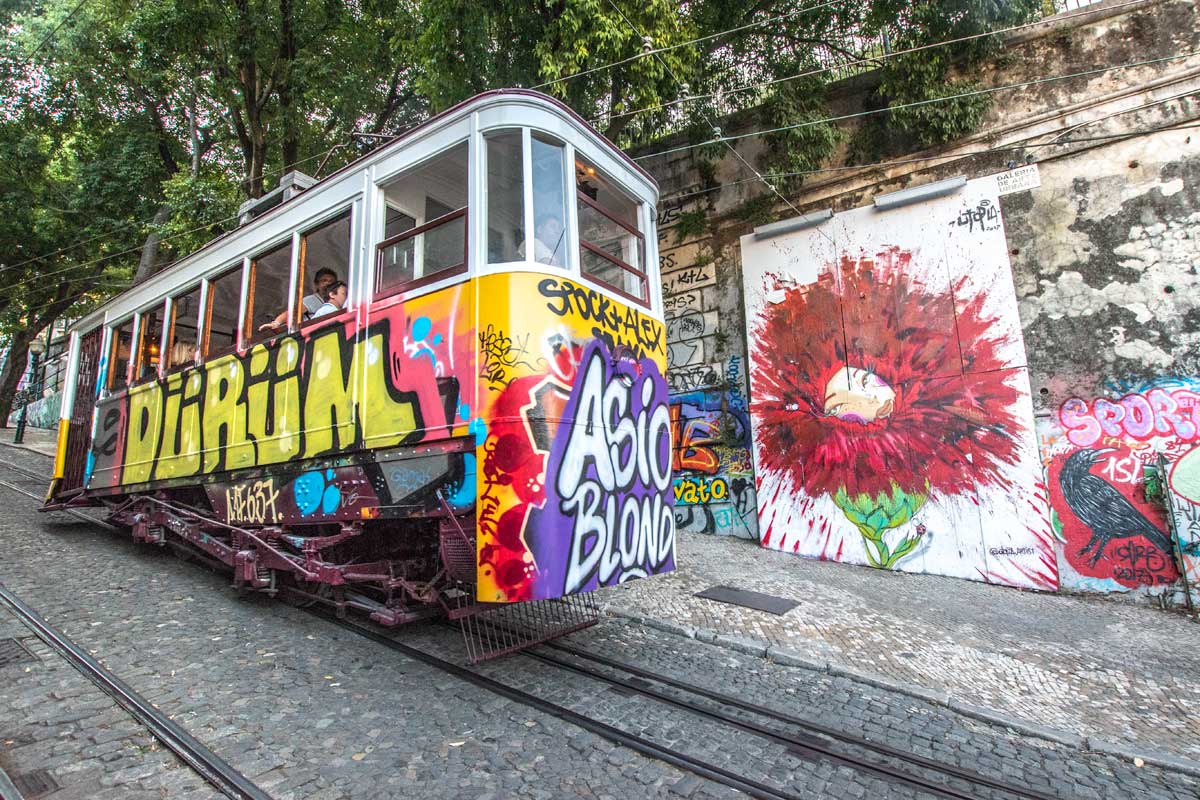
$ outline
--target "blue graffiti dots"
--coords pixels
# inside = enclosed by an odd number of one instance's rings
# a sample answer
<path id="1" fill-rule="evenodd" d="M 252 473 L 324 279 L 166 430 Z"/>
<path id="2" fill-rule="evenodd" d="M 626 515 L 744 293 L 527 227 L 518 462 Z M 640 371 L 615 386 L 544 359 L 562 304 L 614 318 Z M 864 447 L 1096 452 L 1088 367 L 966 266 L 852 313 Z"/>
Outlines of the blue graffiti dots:
<path id="1" fill-rule="evenodd" d="M 413 342 L 417 345 L 416 356 L 426 356 L 436 368 L 438 361 L 437 356 L 432 348 L 441 344 L 443 340 L 441 334 L 435 334 L 432 338 L 428 338 L 432 330 L 432 321 L 427 317 L 419 317 L 412 323 L 411 334 Z"/>
<path id="2" fill-rule="evenodd" d="M 467 508 L 475 501 L 476 489 L 476 457 L 472 454 L 464 454 L 463 460 L 464 470 L 464 476 L 462 482 L 446 500 L 453 508 Z"/>
<path id="3" fill-rule="evenodd" d="M 470 408 L 468 404 L 464 403 L 459 406 L 458 410 L 458 414 L 460 418 L 464 421 L 468 420 L 470 416 Z"/>
<path id="4" fill-rule="evenodd" d="M 320 470 L 303 473 L 293 481 L 293 492 L 296 505 L 302 516 L 310 516 L 320 509 L 323 515 L 329 515 L 337 511 L 341 501 L 341 491 L 333 482 L 335 472 L 328 468 L 323 476 Z"/>
<path id="5" fill-rule="evenodd" d="M 478 417 L 470 421 L 468 428 L 468 432 L 474 434 L 476 446 L 481 446 L 487 438 L 487 423 L 482 419 Z"/>

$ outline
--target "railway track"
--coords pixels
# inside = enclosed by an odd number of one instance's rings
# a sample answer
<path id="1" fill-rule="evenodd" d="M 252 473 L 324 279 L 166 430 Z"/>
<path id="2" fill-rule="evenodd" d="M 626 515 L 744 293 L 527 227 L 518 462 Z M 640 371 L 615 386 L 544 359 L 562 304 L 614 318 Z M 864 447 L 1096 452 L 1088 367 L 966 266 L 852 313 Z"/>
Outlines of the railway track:
<path id="1" fill-rule="evenodd" d="M 1018 798 L 1025 800 L 1064 800 L 1059 798 L 854 735 L 716 691 L 642 669 L 578 647 L 558 642 L 521 654 L 525 658 L 632 693 L 713 722 L 740 735 L 746 732 L 783 747 L 798 758 L 837 764 L 871 776 L 893 786 L 929 796 L 963 800 Z M 399 640 L 368 623 L 338 618 L 324 610 L 309 610 L 330 623 L 485 690 L 577 726 L 623 747 L 763 800 L 796 800 L 799 796 L 788 788 L 743 774 L 567 708 Z M 30 480 L 47 478 L 2 458 L 0 466 L 17 471 Z M 0 484 L 40 501 L 40 496 L 0 478 Z M 72 512 L 90 523 L 102 522 L 79 512 Z"/>
<path id="2" fill-rule="evenodd" d="M 208 783 L 233 800 L 272 800 L 269 795 L 136 692 L 119 678 L 111 673 L 76 643 L 50 624 L 20 598 L 0 583 L 0 605 L 8 610 L 56 653 L 110 697 L 140 723 L 158 740 Z"/>

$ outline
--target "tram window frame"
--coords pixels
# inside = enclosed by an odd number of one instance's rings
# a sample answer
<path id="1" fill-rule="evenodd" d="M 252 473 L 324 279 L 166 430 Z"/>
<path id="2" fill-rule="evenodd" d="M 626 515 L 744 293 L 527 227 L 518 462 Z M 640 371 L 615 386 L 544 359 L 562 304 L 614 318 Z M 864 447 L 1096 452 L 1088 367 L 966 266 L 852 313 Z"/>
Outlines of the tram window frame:
<path id="1" fill-rule="evenodd" d="M 240 322 L 237 338 L 237 346 L 241 349 L 248 349 L 256 345 L 271 341 L 276 337 L 292 331 L 294 323 L 290 320 L 288 324 L 277 330 L 260 330 L 254 319 L 256 295 L 255 291 L 260 262 L 282 252 L 287 251 L 287 284 L 282 295 L 288 306 L 284 311 L 289 311 L 294 320 L 296 310 L 292 305 L 290 299 L 295 291 L 297 270 L 296 236 L 294 232 L 285 239 L 260 249 L 257 254 L 248 258 L 247 273 L 243 280 Z M 275 319 L 278 315 L 278 310 L 270 319 Z"/>
<path id="2" fill-rule="evenodd" d="M 159 378 L 162 374 L 161 369 L 163 353 L 162 348 L 163 337 L 165 326 L 166 300 L 162 299 L 157 305 L 147 307 L 136 313 L 137 318 L 136 333 L 134 339 L 137 345 L 133 349 L 131 357 L 132 367 L 130 386 L 138 386 Z M 147 343 L 146 338 L 148 330 L 145 322 L 147 315 L 158 313 L 158 343 Z M 150 374 L 145 374 L 143 360 L 151 347 L 156 347 L 159 358 L 159 362 Z"/>
<path id="3" fill-rule="evenodd" d="M 615 180 L 595 166 L 596 165 L 576 151 L 576 200 L 575 219 L 579 259 L 579 273 L 583 278 L 599 285 L 638 305 L 648 309 L 652 306 L 653 294 L 650 284 L 650 274 L 647 268 L 647 250 L 645 233 L 640 228 L 643 216 L 641 212 L 641 201 L 627 193 Z M 586 240 L 580 213 L 584 206 L 635 237 L 640 268 L 613 255 L 597 244 Z M 621 219 L 588 194 L 578 176 L 580 165 L 589 178 L 593 178 L 619 198 L 631 204 L 633 222 Z M 621 271 L 623 276 L 632 275 L 640 281 L 642 296 L 634 295 L 626 289 L 588 271 L 587 257 L 589 253 L 607 262 Z"/>
<path id="4" fill-rule="evenodd" d="M 241 312 L 244 301 L 246 259 L 219 271 L 204 279 L 204 300 L 202 342 L 200 358 L 204 362 L 237 351 L 240 345 L 239 339 Z M 234 274 L 238 274 L 238 298 L 239 320 L 235 323 L 233 341 L 230 345 L 213 350 L 211 346 L 212 314 L 214 307 L 214 295 L 213 286 L 219 281 Z"/>
<path id="5" fill-rule="evenodd" d="M 110 334 L 108 353 L 108 362 L 109 366 L 106 383 L 106 387 L 110 393 L 115 393 L 129 389 L 131 369 L 134 353 L 133 342 L 137 332 L 137 315 L 134 314 L 123 320 L 109 326 Z M 117 363 L 117 352 L 120 345 L 120 331 L 127 323 L 130 327 L 129 334 L 129 353 L 126 359 L 124 374 L 118 377 L 118 371 L 114 368 Z"/>
<path id="6" fill-rule="evenodd" d="M 526 261 L 536 264 L 541 268 L 569 271 L 573 270 L 573 231 L 576 227 L 571 206 L 570 189 L 573 185 L 574 177 L 571 167 L 574 161 L 573 150 L 566 141 L 554 135 L 531 127 L 528 131 L 528 155 L 529 165 L 525 172 L 529 177 L 528 200 L 530 208 L 528 219 L 533 226 L 527 232 L 526 241 L 532 245 L 532 256 L 526 250 L 524 257 Z M 559 162 L 557 180 L 557 202 L 553 202 L 554 192 L 547 192 L 547 187 L 539 185 L 539 146 L 552 152 L 557 151 Z M 561 226 L 561 232 L 555 247 L 549 254 L 558 261 L 544 261 L 538 258 L 538 243 L 549 249 L 549 245 L 538 238 L 539 221 L 547 217 L 557 219 Z M 545 175 L 552 175 L 554 170 L 548 170 Z M 547 150 L 542 150 L 541 156 L 546 156 Z"/>
<path id="7" fill-rule="evenodd" d="M 163 376 L 170 375 L 196 365 L 198 360 L 203 339 L 203 314 L 205 298 L 203 281 L 170 296 L 170 307 L 165 318 L 167 322 L 164 340 L 163 359 L 165 366 L 162 371 Z M 195 328 L 195 340 L 192 344 L 192 358 L 176 363 L 173 357 L 175 330 L 178 319 L 179 300 L 188 296 L 194 292 L 199 294 L 194 322 Z"/>
<path id="8" fill-rule="evenodd" d="M 353 260 L 354 232 L 353 206 L 348 206 L 343 210 L 306 229 L 298 234 L 298 247 L 296 261 L 296 280 L 294 291 L 293 330 L 301 330 L 313 324 L 338 317 L 354 309 L 354 297 L 353 293 L 355 273 Z M 305 318 L 304 313 L 303 299 L 306 295 L 308 237 L 312 234 L 344 221 L 347 223 L 348 241 L 344 276 L 338 276 L 337 280 L 347 284 L 347 299 L 340 312 L 319 317 Z M 328 267 L 322 265 L 318 270 Z"/>
<path id="9" fill-rule="evenodd" d="M 470 192 L 471 152 L 469 139 L 461 139 L 439 150 L 430 156 L 377 184 L 378 207 L 382 209 L 379 219 L 380 228 L 390 210 L 410 219 L 424 221 L 390 237 L 384 238 L 376 244 L 368 286 L 364 294 L 369 297 L 368 302 L 376 302 L 468 274 L 469 270 L 469 255 L 471 240 Z M 428 245 L 425 234 L 451 224 L 460 224 L 462 231 L 462 257 L 460 261 L 431 273 L 418 275 L 382 289 L 385 268 L 384 259 L 387 250 L 409 239 L 414 240 L 413 251 Z M 420 173 L 434 165 L 438 159 L 460 157 L 465 174 L 461 188 L 463 204 L 454 209 L 432 194 L 424 192 L 420 216 L 414 216 L 415 208 L 406 208 L 398 202 L 388 201 L 388 188 L 408 179 L 417 179 Z M 430 202 L 451 210 L 429 219 Z M 423 274 L 425 252 L 419 261 Z M 419 262 L 414 255 L 414 273 Z M 387 230 L 380 229 L 378 235 L 383 235 Z"/>

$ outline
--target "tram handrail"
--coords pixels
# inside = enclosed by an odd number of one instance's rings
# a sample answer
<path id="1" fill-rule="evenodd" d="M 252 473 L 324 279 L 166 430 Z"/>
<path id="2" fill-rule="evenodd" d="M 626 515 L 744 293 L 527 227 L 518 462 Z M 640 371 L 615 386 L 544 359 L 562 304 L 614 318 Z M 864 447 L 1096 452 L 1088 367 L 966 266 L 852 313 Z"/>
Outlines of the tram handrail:
<path id="1" fill-rule="evenodd" d="M 377 300 L 408 290 L 419 287 L 461 272 L 465 272 L 468 258 L 467 251 L 469 240 L 466 227 L 467 205 L 377 243 L 376 250 L 375 279 L 373 289 L 373 298 Z M 407 240 L 421 235 L 452 222 L 460 218 L 464 218 L 463 253 L 461 262 L 443 268 L 436 271 L 399 284 L 384 291 L 379 291 L 379 285 L 382 274 L 383 265 L 382 261 L 385 250 Z"/>

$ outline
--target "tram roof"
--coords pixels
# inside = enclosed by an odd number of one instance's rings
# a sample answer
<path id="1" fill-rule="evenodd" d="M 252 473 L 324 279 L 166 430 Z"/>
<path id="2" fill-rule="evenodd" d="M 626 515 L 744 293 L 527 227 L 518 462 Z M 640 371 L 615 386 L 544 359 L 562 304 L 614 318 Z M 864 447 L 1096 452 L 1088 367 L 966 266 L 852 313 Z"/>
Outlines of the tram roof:
<path id="1" fill-rule="evenodd" d="M 516 103 L 551 111 L 564 119 L 595 147 L 611 153 L 645 183 L 644 187 L 657 201 L 658 183 L 654 177 L 571 108 L 556 98 L 530 89 L 510 88 L 486 91 L 465 100 L 433 116 L 401 134 L 393 141 L 350 162 L 316 183 L 253 219 L 216 237 L 199 248 L 165 267 L 142 284 L 130 288 L 110 298 L 70 326 L 71 331 L 87 331 L 104 322 L 111 311 L 136 294 L 138 299 L 135 305 L 127 309 L 119 307 L 116 318 L 139 309 L 155 298 L 162 298 L 181 287 L 175 285 L 179 274 L 211 252 L 235 238 L 247 237 L 256 242 L 253 234 L 289 212 L 322 189 L 345 180 L 350 176 L 388 158 L 418 139 L 431 134 L 438 128 L 450 126 L 464 117 L 497 105 Z M 519 121 L 509 127 L 520 127 Z"/>

